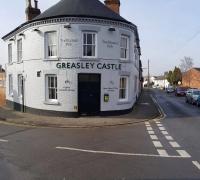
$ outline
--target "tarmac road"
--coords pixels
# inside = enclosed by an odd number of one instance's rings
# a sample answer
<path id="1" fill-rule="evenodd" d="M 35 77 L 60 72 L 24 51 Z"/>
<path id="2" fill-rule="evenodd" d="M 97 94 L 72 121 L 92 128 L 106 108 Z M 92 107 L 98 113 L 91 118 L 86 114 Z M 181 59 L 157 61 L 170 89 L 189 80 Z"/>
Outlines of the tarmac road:
<path id="1" fill-rule="evenodd" d="M 176 97 L 172 94 L 166 94 L 155 89 L 152 93 L 155 98 L 163 109 L 166 115 L 166 119 L 131 125 L 111 127 L 75 129 L 37 128 L 18 127 L 0 124 L 0 180 L 34 180 L 78 180 L 99 180 L 108 179 L 117 180 L 140 179 L 200 179 L 200 143 L 199 139 L 200 135 L 200 108 L 189 105 L 184 102 L 184 98 L 180 97 Z"/>

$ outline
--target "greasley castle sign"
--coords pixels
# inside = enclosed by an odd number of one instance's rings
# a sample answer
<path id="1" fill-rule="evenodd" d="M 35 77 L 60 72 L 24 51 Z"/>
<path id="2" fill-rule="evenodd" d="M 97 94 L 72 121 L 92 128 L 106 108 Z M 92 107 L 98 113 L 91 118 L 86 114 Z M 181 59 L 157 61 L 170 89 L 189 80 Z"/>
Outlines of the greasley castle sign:
<path id="1" fill-rule="evenodd" d="M 109 70 L 121 70 L 121 64 L 116 64 L 106 63 L 102 63 L 86 62 L 75 62 L 77 63 L 71 62 L 67 62 L 65 63 L 57 63 L 56 66 L 58 69 L 92 69 Z"/>

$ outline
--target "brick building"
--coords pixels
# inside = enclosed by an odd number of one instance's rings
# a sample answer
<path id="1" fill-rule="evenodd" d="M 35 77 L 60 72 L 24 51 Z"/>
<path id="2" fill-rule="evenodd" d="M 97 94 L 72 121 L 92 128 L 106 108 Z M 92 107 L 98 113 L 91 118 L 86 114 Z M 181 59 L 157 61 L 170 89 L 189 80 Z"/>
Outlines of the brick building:
<path id="1" fill-rule="evenodd" d="M 0 65 L 0 106 L 5 104 L 5 71 L 3 68 L 2 69 Z"/>
<path id="2" fill-rule="evenodd" d="M 182 79 L 182 85 L 185 86 L 193 88 L 200 88 L 200 68 L 193 68 L 188 71 L 184 73 L 183 72 Z"/>

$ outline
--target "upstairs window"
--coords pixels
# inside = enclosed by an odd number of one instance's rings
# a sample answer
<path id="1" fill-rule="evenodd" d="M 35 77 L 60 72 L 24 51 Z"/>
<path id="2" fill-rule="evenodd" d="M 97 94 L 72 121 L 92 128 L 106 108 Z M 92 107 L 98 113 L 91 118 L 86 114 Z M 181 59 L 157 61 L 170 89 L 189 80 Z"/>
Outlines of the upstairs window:
<path id="1" fill-rule="evenodd" d="M 123 35 L 121 36 L 120 47 L 120 57 L 122 60 L 126 60 L 130 57 L 128 57 L 129 49 L 129 37 Z"/>
<path id="2" fill-rule="evenodd" d="M 17 62 L 22 62 L 22 39 L 18 39 L 20 40 L 17 40 Z"/>
<path id="3" fill-rule="evenodd" d="M 83 35 L 83 57 L 96 57 L 96 33 L 88 32 L 84 32 Z"/>
<path id="4" fill-rule="evenodd" d="M 135 65 L 138 69 L 139 67 L 139 60 L 138 51 L 136 47 L 134 49 L 135 61 Z"/>
<path id="5" fill-rule="evenodd" d="M 125 101 L 128 100 L 128 77 L 124 76 L 122 76 L 121 78 L 120 76 L 120 80 L 119 95 L 119 100 Z"/>
<path id="6" fill-rule="evenodd" d="M 12 95 L 13 93 L 13 77 L 11 73 L 9 76 L 9 95 Z"/>
<path id="7" fill-rule="evenodd" d="M 56 102 L 58 98 L 57 97 L 57 75 L 46 75 L 46 100 L 52 102 Z"/>
<path id="8" fill-rule="evenodd" d="M 12 44 L 8 44 L 8 63 L 12 63 Z"/>
<path id="9" fill-rule="evenodd" d="M 56 58 L 57 56 L 57 33 L 55 32 L 48 32 L 45 34 L 46 48 L 46 58 Z"/>

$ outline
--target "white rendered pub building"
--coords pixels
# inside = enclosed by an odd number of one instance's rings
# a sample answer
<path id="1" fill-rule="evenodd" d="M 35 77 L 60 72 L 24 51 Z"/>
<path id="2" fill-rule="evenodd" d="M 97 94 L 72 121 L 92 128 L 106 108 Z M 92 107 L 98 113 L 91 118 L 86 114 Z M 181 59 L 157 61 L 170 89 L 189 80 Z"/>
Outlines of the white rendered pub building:
<path id="1" fill-rule="evenodd" d="M 120 5 L 120 0 L 106 0 L 104 4 L 97 0 L 62 0 L 42 13 L 38 8 L 38 2 L 35 0 L 31 5 L 31 0 L 27 0 L 27 6 L 26 11 L 27 21 L 6 35 L 2 39 L 7 43 L 8 51 L 8 62 L 6 66 L 6 82 L 7 88 L 6 95 L 7 105 L 13 109 L 28 112 L 61 116 L 100 115 L 111 115 L 127 113 L 131 111 L 140 94 L 142 77 L 141 72 L 140 49 L 138 32 L 136 26 L 119 15 Z"/>

